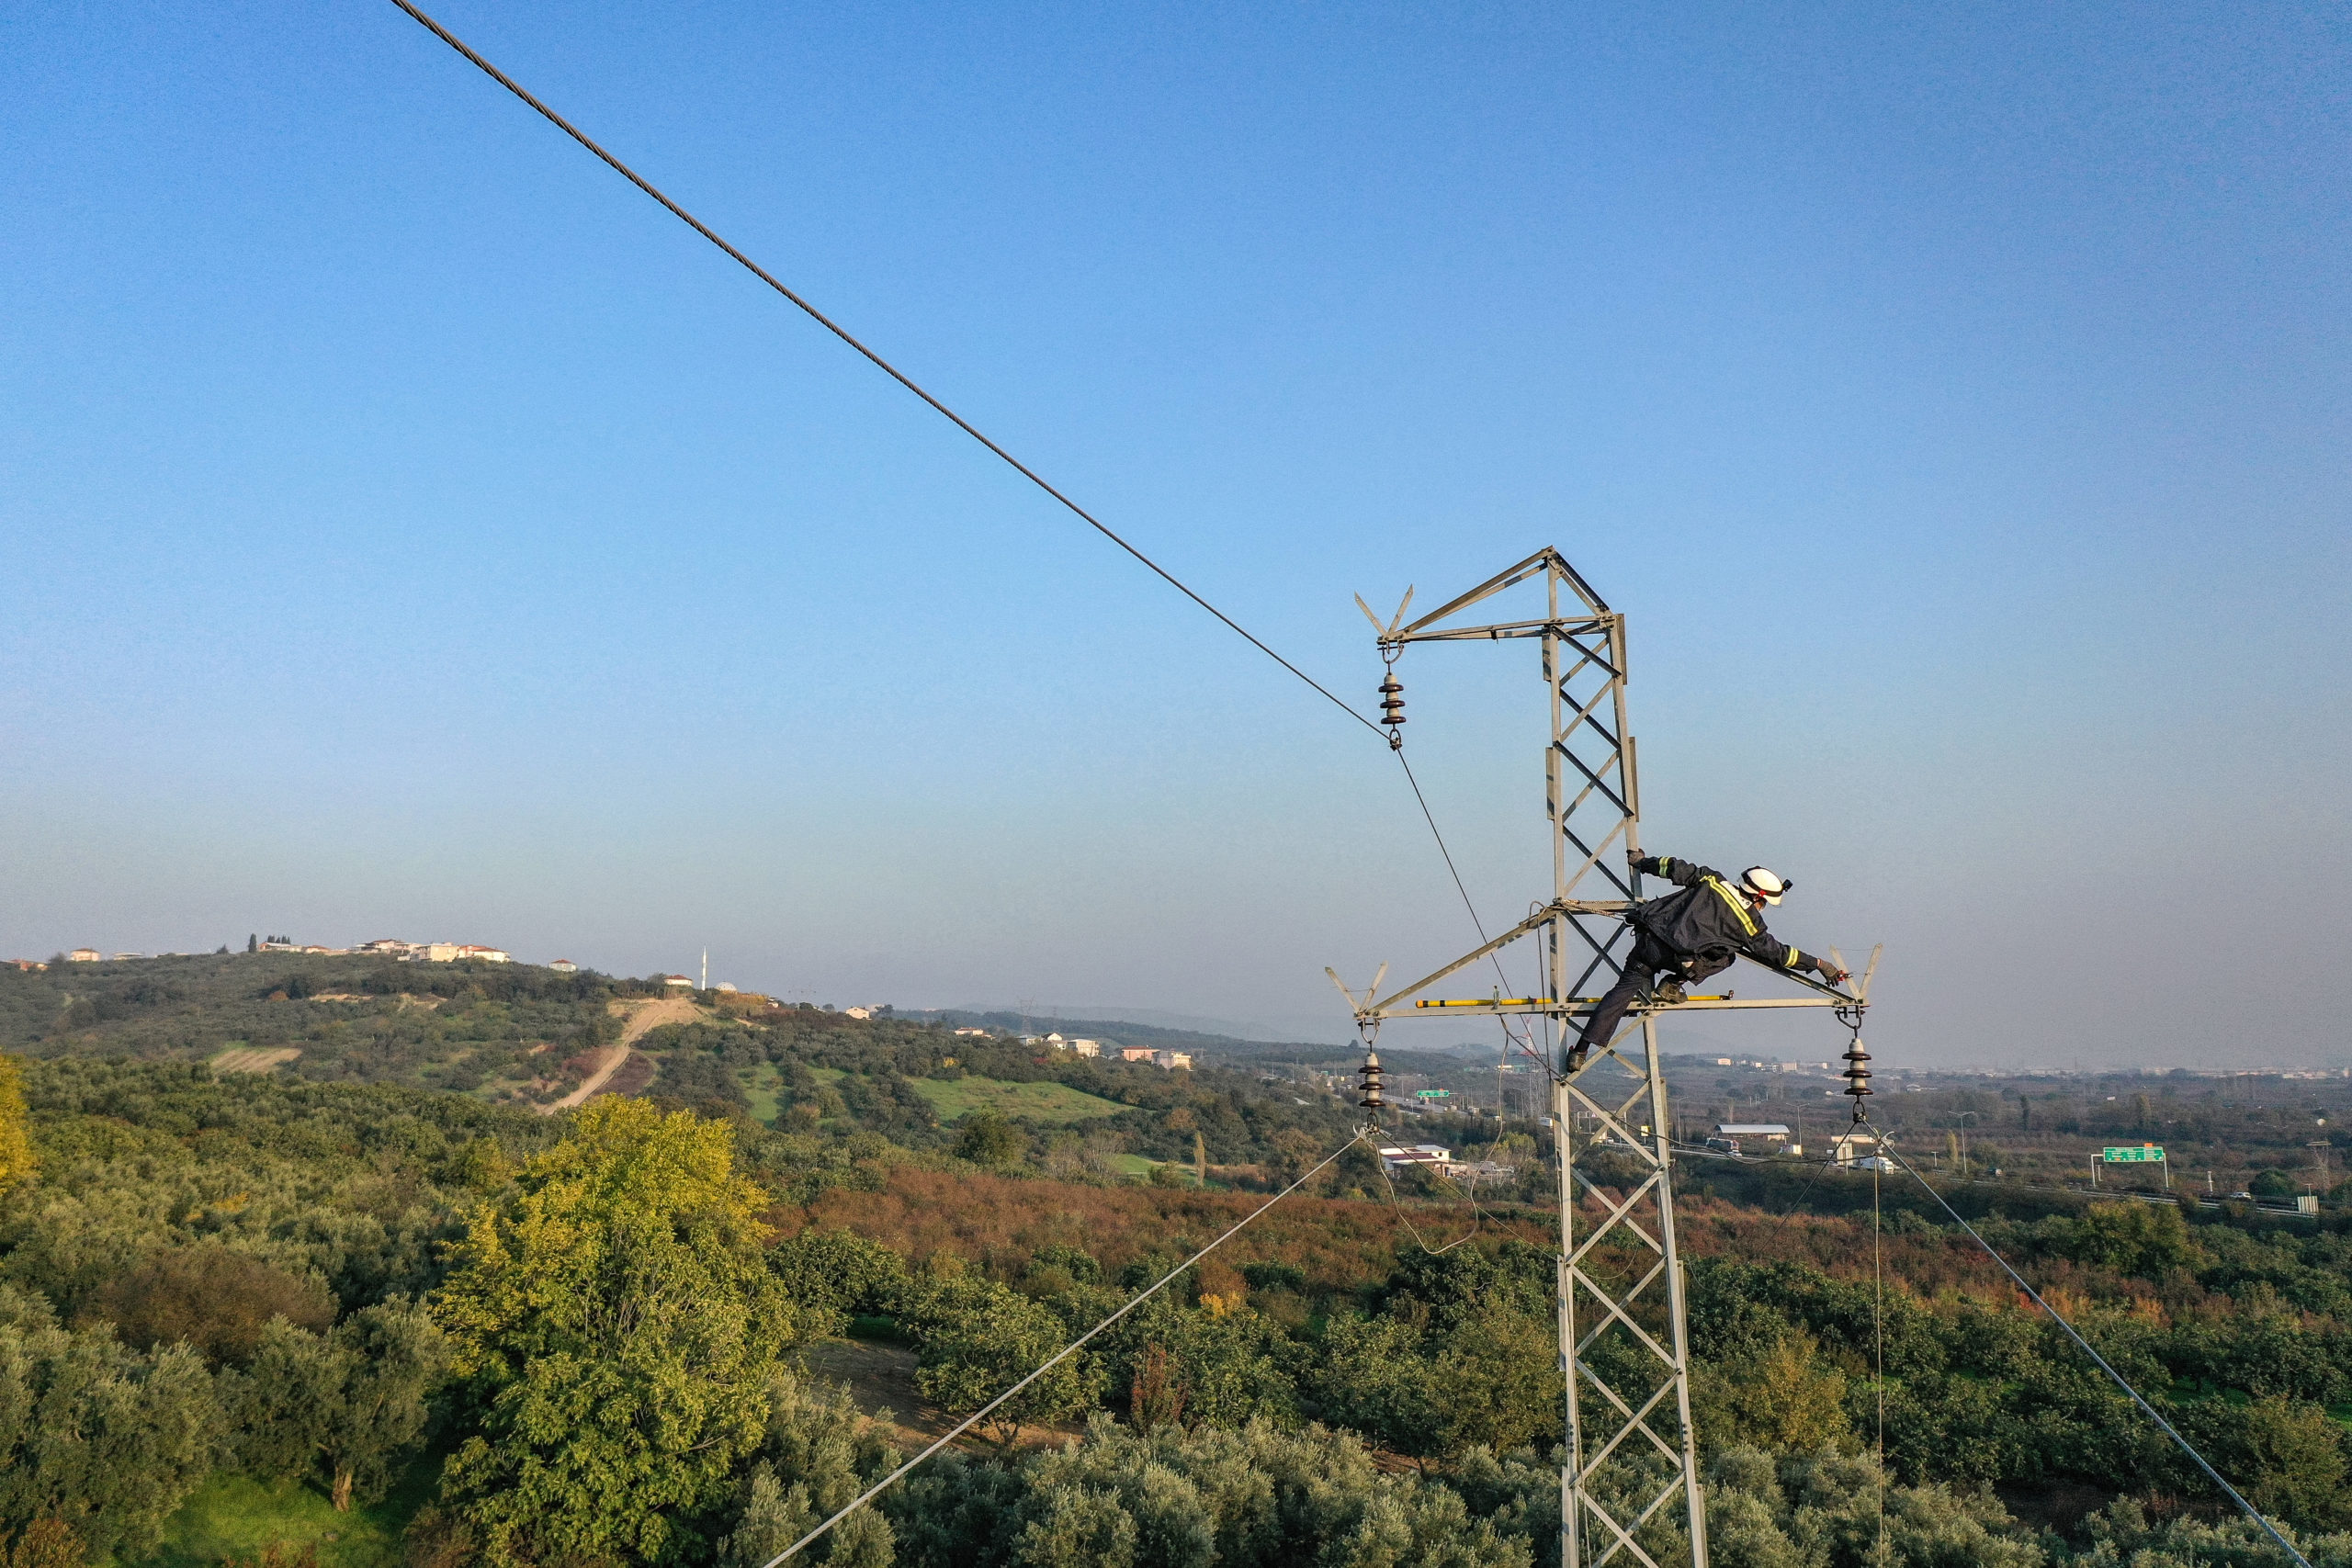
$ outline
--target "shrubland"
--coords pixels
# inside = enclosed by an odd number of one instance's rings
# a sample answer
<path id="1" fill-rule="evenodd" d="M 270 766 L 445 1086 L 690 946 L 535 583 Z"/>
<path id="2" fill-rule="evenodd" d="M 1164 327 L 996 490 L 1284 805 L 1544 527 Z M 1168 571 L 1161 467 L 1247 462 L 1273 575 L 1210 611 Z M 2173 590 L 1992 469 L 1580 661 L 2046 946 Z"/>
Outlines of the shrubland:
<path id="1" fill-rule="evenodd" d="M 1325 1109 L 1215 1075 L 1077 1066 L 910 1024 L 817 1014 L 750 1027 L 709 1016 L 648 1043 L 664 1066 L 645 1100 L 605 1099 L 558 1118 L 420 1086 L 215 1075 L 198 1063 L 59 1053 L 21 1064 L 22 1110 L 0 1099 L 0 1531 L 41 1544 L 43 1568 L 152 1553 L 173 1511 L 210 1474 L 295 1477 L 346 1507 L 422 1472 L 431 1502 L 408 1528 L 415 1568 L 692 1564 L 756 1568 L 896 1462 L 891 1434 L 801 1369 L 798 1352 L 854 1322 L 911 1345 L 924 1397 L 967 1414 L 1263 1200 L 1248 1192 L 1125 1181 L 1082 1141 L 1106 1130 L 1171 1160 L 1208 1144 L 1230 1183 L 1272 1184 L 1283 1164 L 1338 1141 Z M 1552 1219 L 1518 1194 L 1495 1207 L 1401 1191 L 1351 1156 L 1041 1380 L 996 1422 L 840 1529 L 813 1556 L 847 1564 L 1555 1563 L 1560 1389 L 1553 1336 Z M 1881 1240 L 1883 1298 L 1867 1218 L 1716 1198 L 1686 1204 L 1696 1426 L 1719 1564 L 2271 1562 L 2277 1559 L 1955 1231 L 1898 1210 Z M 2348 1238 L 2330 1227 L 2104 1203 L 2007 1215 L 1979 1205 L 1985 1231 L 2263 1506 L 2303 1533 L 2314 1562 L 2352 1562 L 2344 1413 L 2352 1400 Z M 941 1126 L 912 1081 L 961 1069 L 997 1082 L 1055 1081 L 1123 1107 L 1091 1125 Z M 773 1125 L 747 1114 L 754 1088 L 775 1098 Z"/>

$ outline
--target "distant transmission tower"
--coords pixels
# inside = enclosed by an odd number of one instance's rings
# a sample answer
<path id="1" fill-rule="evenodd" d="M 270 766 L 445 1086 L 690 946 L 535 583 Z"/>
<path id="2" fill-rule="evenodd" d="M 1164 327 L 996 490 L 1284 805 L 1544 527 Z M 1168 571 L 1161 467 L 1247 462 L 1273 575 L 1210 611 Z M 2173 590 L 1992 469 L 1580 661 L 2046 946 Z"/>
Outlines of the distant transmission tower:
<path id="1" fill-rule="evenodd" d="M 1642 893 L 1626 858 L 1639 848 L 1639 796 L 1634 744 L 1627 727 L 1625 625 L 1557 551 L 1549 547 L 1416 621 L 1382 626 L 1377 645 L 1389 668 L 1383 705 L 1401 723 L 1401 687 L 1393 672 L 1396 656 L 1410 643 L 1538 639 L 1551 725 L 1544 772 L 1555 881 L 1553 901 L 1481 947 L 1385 996 L 1351 997 L 1363 1030 L 1394 1018 L 1490 1014 L 1540 1020 L 1532 1050 L 1552 1074 L 1551 1119 L 1558 1157 L 1561 1235 L 1557 1277 L 1558 1354 L 1566 1391 L 1561 1523 L 1564 1568 L 1592 1568 L 1619 1559 L 1654 1568 L 1671 1562 L 1707 1568 L 1704 1511 L 1690 1416 L 1684 1279 L 1676 1241 L 1669 1118 L 1653 1004 L 1637 1007 L 1628 1026 L 1573 1073 L 1564 1060 L 1577 1023 L 1623 966 L 1624 913 Z M 1530 936 L 1541 944 L 1544 995 L 1440 999 L 1423 994 L 1439 982 Z M 1541 616 L 1476 626 L 1454 624 L 1462 611 L 1540 577 L 1547 595 Z M 1683 1001 L 1676 1010 L 1855 1006 L 1855 998 L 1815 986 L 1815 996 L 1736 999 L 1729 991 Z"/>

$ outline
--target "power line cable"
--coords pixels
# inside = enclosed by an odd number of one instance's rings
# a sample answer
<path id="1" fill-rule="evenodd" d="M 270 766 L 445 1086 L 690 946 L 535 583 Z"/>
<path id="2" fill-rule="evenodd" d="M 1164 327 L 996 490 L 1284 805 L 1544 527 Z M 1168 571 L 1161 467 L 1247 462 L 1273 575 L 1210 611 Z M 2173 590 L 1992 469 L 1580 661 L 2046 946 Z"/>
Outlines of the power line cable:
<path id="1" fill-rule="evenodd" d="M 1280 654 L 1079 504 L 679 204 L 409 0 L 390 0 L 400 9 L 799 310 L 905 388 L 1082 521 L 1356 721 L 1385 739 L 1381 728 Z"/>
<path id="2" fill-rule="evenodd" d="M 1896 1162 L 1918 1181 L 1960 1226 L 2117 1386 L 2187 1454 L 2237 1507 L 2259 1525 L 2301 1568 L 2312 1568 L 2309 1562 L 2264 1514 L 2253 1506 L 2177 1429 L 2143 1396 L 1987 1242 L 1881 1133 L 1878 1150 Z"/>
<path id="3" fill-rule="evenodd" d="M 1050 1370 L 1184 1273 L 1232 1236 L 1331 1165 L 1364 1136 L 1360 1130 L 1317 1165 L 1206 1245 L 1042 1364 L 770 1560 L 763 1568 L 776 1568 L 956 1439 Z"/>
<path id="4" fill-rule="evenodd" d="M 410 0 L 390 0 L 404 13 L 844 343 L 1118 547 L 1374 734 L 1387 738 L 1379 726 L 1280 654 L 1077 502 L 619 159 Z M 1470 898 L 1408 763 L 1406 773 L 1467 908 Z M 1473 906 L 1470 913 L 1484 942 L 1484 929 Z M 1514 1039 L 1506 1021 L 1503 1032 Z"/>
<path id="5" fill-rule="evenodd" d="M 1483 947 L 1488 940 L 1483 921 L 1475 906 L 1422 791 L 1400 746 L 1394 750 L 1452 878 Z M 1511 1030 L 1507 1018 L 1498 1013 L 1497 1017 L 1506 1038 L 1533 1059 L 1544 1060 Z M 1500 986 L 1507 989 L 1510 985 L 1496 953 L 1487 954 Z"/>
<path id="6" fill-rule="evenodd" d="M 1885 1505 L 1885 1418 L 1884 1302 L 1883 1256 L 1882 1167 L 1874 1161 L 1871 1170 L 1872 1191 L 1874 1389 L 1876 1412 L 1875 1461 L 1879 1474 L 1875 1494 L 1877 1512 L 1878 1551 L 1880 1562 L 1887 1562 Z"/>
<path id="7" fill-rule="evenodd" d="M 641 175 L 410 0 L 390 0 L 404 13 L 800 310 L 905 388 L 1082 521 L 1374 734 L 1387 738 L 1379 726 L 1288 660 L 1070 498 Z M 1397 749 L 1398 761 L 1483 945 L 1487 939 L 1483 924 L 1409 763 Z M 1537 1055 L 1501 1021 L 1504 1034 L 1532 1057 Z M 1488 954 L 1500 984 L 1510 985 L 1497 955 Z"/>

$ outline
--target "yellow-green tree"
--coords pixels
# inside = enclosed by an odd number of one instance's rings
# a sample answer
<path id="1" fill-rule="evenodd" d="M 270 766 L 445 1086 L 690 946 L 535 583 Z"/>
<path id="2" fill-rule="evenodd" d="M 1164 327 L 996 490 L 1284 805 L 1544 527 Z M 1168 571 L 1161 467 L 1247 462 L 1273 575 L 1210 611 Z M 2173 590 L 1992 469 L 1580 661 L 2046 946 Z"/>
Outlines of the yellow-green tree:
<path id="1" fill-rule="evenodd" d="M 1694 1426 L 1701 1444 L 1711 1451 L 1745 1445 L 1774 1455 L 1852 1448 L 1852 1433 L 1844 1408 L 1846 1376 L 1819 1354 L 1817 1343 L 1799 1331 L 1782 1335 L 1758 1360 L 1733 1371 L 1703 1362 L 1694 1369 L 1691 1390 Z"/>
<path id="2" fill-rule="evenodd" d="M 29 1136 L 29 1113 L 22 1090 L 18 1068 L 14 1058 L 0 1054 L 0 1192 L 28 1178 L 35 1168 Z"/>
<path id="3" fill-rule="evenodd" d="M 829 1313 L 795 1304 L 766 1265 L 765 1194 L 734 1168 L 731 1127 L 682 1111 L 664 1116 L 641 1101 L 614 1098 L 593 1102 L 563 1142 L 526 1164 L 510 1193 L 472 1212 L 455 1270 L 434 1302 L 459 1373 L 481 1405 L 481 1426 L 445 1469 L 444 1498 L 469 1525 L 492 1568 L 556 1561 L 660 1563 L 702 1555 L 732 1496 L 731 1474 L 765 1437 L 770 1382 L 782 1351 L 831 1325 Z"/>

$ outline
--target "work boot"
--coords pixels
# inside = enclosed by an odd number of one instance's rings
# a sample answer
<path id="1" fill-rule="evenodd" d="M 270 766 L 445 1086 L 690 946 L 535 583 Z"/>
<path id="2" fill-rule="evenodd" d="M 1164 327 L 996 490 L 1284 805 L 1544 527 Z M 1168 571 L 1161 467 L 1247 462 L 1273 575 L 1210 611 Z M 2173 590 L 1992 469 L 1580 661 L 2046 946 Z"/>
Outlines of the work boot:
<path id="1" fill-rule="evenodd" d="M 1566 1056 L 1565 1066 L 1567 1073 L 1572 1075 L 1581 1069 L 1589 1055 L 1589 1047 L 1580 1043 L 1571 1050 Z"/>
<path id="2" fill-rule="evenodd" d="M 1689 996 L 1684 982 L 1678 977 L 1669 977 L 1660 982 L 1654 991 L 1657 1001 L 1664 1005 L 1678 1005 L 1688 1001 Z"/>

